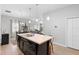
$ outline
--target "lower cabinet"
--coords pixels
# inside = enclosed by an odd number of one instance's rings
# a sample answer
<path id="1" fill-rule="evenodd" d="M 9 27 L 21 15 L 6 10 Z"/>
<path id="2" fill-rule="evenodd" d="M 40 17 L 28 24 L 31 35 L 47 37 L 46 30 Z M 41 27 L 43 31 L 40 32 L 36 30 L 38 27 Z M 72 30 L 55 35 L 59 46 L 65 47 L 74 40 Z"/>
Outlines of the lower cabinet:
<path id="1" fill-rule="evenodd" d="M 19 39 L 17 41 L 19 47 L 22 52 L 26 55 L 35 55 L 36 53 L 36 44 L 24 39 L 19 37 Z"/>
<path id="2" fill-rule="evenodd" d="M 30 41 L 26 41 L 25 43 L 24 41 L 24 46 L 23 50 L 26 55 L 35 55 L 36 53 L 36 45 L 33 43 L 28 42 Z"/>
<path id="3" fill-rule="evenodd" d="M 1 34 L 2 36 L 1 41 L 1 45 L 5 45 L 9 43 L 9 34 L 5 33 L 7 34 Z"/>
<path id="4" fill-rule="evenodd" d="M 50 42 L 46 42 L 40 45 L 37 44 L 33 42 L 28 40 L 29 39 L 25 39 L 19 36 L 18 37 L 18 41 L 17 39 L 18 45 L 19 47 L 22 52 L 26 55 L 47 55 L 48 53 L 48 43 Z"/>
<path id="5" fill-rule="evenodd" d="M 47 49 L 48 51 L 47 47 L 47 43 L 44 43 L 38 46 L 38 48 L 37 52 L 39 52 L 36 54 L 41 55 L 47 55 L 48 53 Z"/>
<path id="6" fill-rule="evenodd" d="M 24 41 L 22 40 L 21 39 L 19 45 L 21 50 L 23 51 L 24 45 Z"/>

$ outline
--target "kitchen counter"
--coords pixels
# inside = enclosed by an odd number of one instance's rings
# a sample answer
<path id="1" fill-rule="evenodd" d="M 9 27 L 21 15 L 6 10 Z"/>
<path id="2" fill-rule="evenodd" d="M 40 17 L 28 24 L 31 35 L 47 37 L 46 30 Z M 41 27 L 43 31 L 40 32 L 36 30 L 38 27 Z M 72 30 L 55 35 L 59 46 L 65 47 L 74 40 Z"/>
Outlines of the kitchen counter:
<path id="1" fill-rule="evenodd" d="M 42 44 L 47 41 L 53 38 L 50 36 L 38 34 L 26 33 L 22 33 L 24 34 L 17 34 L 20 36 L 26 39 L 34 42 L 40 45 L 41 44 Z M 32 35 L 28 37 L 27 35 Z"/>
<path id="2" fill-rule="evenodd" d="M 49 44 L 52 38 L 51 36 L 43 35 L 39 34 L 27 33 L 23 33 L 21 34 L 17 34 L 17 42 L 18 46 L 25 55 L 48 55 L 49 53 Z"/>

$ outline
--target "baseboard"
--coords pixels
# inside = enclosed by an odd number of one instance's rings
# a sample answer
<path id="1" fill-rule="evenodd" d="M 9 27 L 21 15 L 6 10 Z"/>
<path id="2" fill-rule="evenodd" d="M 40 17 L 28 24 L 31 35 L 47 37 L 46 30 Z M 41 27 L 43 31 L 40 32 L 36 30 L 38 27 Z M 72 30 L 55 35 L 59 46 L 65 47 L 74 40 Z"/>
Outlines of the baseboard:
<path id="1" fill-rule="evenodd" d="M 53 42 L 54 44 L 59 45 L 65 47 L 67 46 L 56 42 Z"/>

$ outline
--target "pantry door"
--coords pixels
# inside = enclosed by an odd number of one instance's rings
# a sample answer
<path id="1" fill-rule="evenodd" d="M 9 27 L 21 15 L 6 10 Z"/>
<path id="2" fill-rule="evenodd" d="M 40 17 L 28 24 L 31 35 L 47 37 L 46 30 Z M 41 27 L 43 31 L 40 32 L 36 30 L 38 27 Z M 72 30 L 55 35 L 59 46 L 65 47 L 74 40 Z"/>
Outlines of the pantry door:
<path id="1" fill-rule="evenodd" d="M 79 50 L 79 18 L 76 18 L 72 19 L 68 19 L 68 47 L 74 48 Z"/>

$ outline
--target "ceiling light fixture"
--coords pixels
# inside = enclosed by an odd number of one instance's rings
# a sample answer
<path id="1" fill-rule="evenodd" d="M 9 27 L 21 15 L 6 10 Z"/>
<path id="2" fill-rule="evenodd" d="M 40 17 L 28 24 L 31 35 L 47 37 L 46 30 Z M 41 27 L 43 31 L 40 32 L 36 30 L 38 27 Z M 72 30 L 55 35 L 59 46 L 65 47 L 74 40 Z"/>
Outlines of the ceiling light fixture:
<path id="1" fill-rule="evenodd" d="M 30 19 L 29 22 L 30 23 L 31 23 Z"/>
<path id="2" fill-rule="evenodd" d="M 29 8 L 29 17 L 31 17 L 31 8 Z"/>
<path id="3" fill-rule="evenodd" d="M 36 20 L 34 21 L 38 22 L 40 18 L 39 15 L 39 10 L 38 12 L 39 4 L 36 4 Z"/>
<path id="4" fill-rule="evenodd" d="M 36 22 L 38 22 L 38 19 L 36 19 Z"/>
<path id="5" fill-rule="evenodd" d="M 50 17 L 48 15 L 46 19 L 47 19 L 48 22 L 50 19 Z"/>

